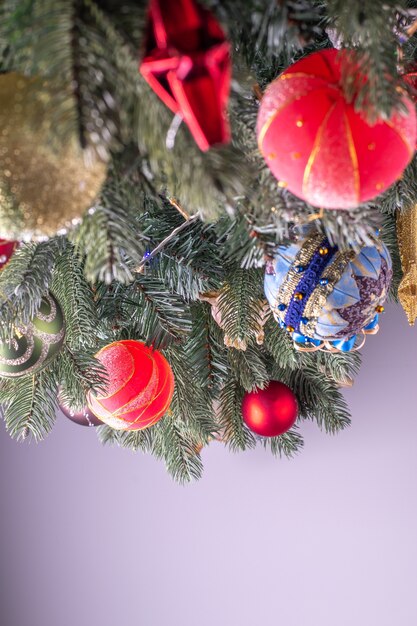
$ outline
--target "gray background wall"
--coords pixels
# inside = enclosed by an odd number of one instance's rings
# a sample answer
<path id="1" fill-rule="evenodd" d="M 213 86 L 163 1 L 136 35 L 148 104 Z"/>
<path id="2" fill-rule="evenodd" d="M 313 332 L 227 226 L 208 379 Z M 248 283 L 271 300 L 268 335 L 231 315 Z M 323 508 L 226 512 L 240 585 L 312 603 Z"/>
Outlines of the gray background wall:
<path id="1" fill-rule="evenodd" d="M 48 440 L 38 445 L 16 444 L 0 427 L 1 565 L 1 597 L 0 620 L 1 626 L 285 626 L 415 626 L 417 618 L 417 329 L 409 329 L 402 311 L 392 306 L 384 317 L 381 333 L 367 342 L 362 370 L 353 388 L 345 393 L 354 417 L 351 429 L 335 437 L 327 436 L 310 423 L 302 425 L 306 448 L 294 461 L 275 460 L 262 450 L 232 456 L 216 442 L 203 452 L 206 473 L 200 482 L 183 488 L 173 483 L 160 463 L 151 458 L 118 449 L 101 447 L 91 429 L 79 427 L 61 417 Z"/>

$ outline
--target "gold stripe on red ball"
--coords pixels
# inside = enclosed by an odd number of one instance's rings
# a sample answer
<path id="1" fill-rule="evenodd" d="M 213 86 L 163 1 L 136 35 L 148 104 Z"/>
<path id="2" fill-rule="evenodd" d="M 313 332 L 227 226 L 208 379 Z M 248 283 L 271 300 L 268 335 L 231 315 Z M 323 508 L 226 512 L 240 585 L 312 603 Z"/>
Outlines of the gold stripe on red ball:
<path id="1" fill-rule="evenodd" d="M 108 377 L 108 383 L 106 393 L 102 395 L 88 394 L 88 407 L 99 419 L 115 429 L 130 430 L 140 430 L 152 426 L 165 414 L 171 402 L 174 390 L 174 377 L 169 363 L 159 351 L 153 349 L 138 341 L 130 340 L 124 340 L 110 344 L 98 352 L 96 357 L 105 367 Z"/>

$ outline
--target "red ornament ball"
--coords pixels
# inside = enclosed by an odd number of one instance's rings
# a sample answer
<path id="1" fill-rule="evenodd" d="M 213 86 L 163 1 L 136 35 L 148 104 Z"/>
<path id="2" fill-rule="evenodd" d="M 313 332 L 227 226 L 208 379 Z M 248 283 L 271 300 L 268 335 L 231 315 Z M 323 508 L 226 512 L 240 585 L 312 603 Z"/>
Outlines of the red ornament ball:
<path id="1" fill-rule="evenodd" d="M 242 412 L 243 420 L 250 430 L 259 435 L 266 437 L 274 437 L 282 434 L 289 430 L 294 424 L 296 420 L 298 412 L 298 404 L 295 396 L 289 387 L 282 383 L 277 381 L 271 381 L 266 388 L 245 394 L 242 403 Z"/>
<path id="2" fill-rule="evenodd" d="M 117 430 L 141 430 L 149 427 L 156 423 L 166 412 L 171 402 L 174 390 L 174 378 L 170 365 L 161 353 L 148 347 L 142 342 L 131 340 L 125 340 L 112 343 L 105 347 L 96 354 L 96 358 L 106 367 L 108 378 L 108 385 L 105 395 L 95 395 L 90 392 L 87 399 L 88 408 L 104 423 Z"/>
<path id="3" fill-rule="evenodd" d="M 0 271 L 6 266 L 13 254 L 18 244 L 19 243 L 15 241 L 11 241 L 0 239 Z"/>
<path id="4" fill-rule="evenodd" d="M 360 112 L 355 112 L 354 103 L 346 100 L 341 84 L 341 69 L 343 60 L 351 52 L 328 49 L 311 54 L 292 65 L 270 84 L 261 101 L 257 126 L 259 148 L 272 172 L 280 182 L 280 186 L 286 187 L 297 196 L 314 205 L 332 209 L 351 208 L 380 194 L 399 178 L 413 156 L 416 139 L 416 114 L 414 105 L 408 97 L 402 97 L 407 112 L 396 111 L 389 120 L 380 119 L 372 126 Z"/>

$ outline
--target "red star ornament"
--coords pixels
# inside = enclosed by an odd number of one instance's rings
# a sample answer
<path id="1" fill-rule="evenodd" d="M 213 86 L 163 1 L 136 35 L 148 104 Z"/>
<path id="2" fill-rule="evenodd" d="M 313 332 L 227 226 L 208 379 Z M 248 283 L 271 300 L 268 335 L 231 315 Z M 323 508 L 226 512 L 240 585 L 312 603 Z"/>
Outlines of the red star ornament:
<path id="1" fill-rule="evenodd" d="M 230 46 L 222 29 L 212 13 L 200 6 L 193 0 L 150 0 L 148 30 L 145 55 L 140 65 L 140 73 L 159 97 L 174 113 L 182 116 L 200 149 L 206 152 L 213 144 L 226 143 L 230 141 L 230 129 L 227 117 L 227 107 L 230 89 L 231 70 Z"/>

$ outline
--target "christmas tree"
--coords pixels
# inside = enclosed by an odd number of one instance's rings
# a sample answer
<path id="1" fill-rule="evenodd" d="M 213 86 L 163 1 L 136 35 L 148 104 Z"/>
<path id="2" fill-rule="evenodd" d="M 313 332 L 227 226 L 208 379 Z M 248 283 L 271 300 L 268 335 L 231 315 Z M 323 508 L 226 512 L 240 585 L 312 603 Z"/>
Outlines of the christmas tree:
<path id="1" fill-rule="evenodd" d="M 215 438 L 236 451 L 262 444 L 277 455 L 294 455 L 303 445 L 295 420 L 310 419 L 332 434 L 348 426 L 350 416 L 340 388 L 351 385 L 361 363 L 357 348 L 376 328 L 391 277 L 390 297 L 401 301 L 411 324 L 417 316 L 417 182 L 415 94 L 417 2 L 388 0 L 381 5 L 370 0 L 200 0 L 4 0 L 0 9 L 1 74 L 0 79 L 0 253 L 0 400 L 8 433 L 14 438 L 42 440 L 52 429 L 59 407 L 73 419 L 96 425 L 99 440 L 161 457 L 176 480 L 185 482 L 202 474 L 201 449 Z M 279 424 L 261 424 L 276 411 Z"/>

